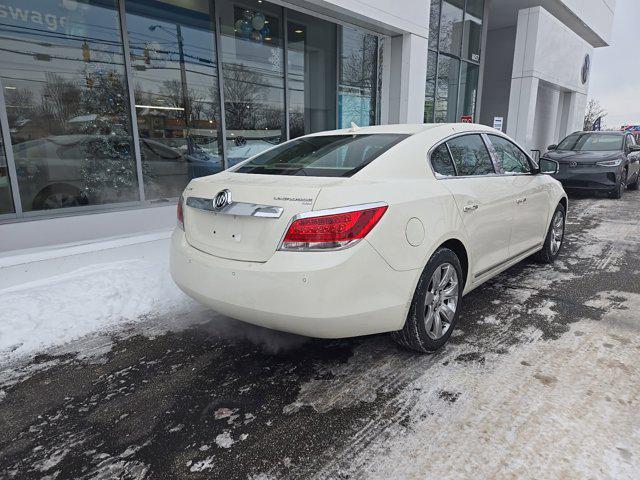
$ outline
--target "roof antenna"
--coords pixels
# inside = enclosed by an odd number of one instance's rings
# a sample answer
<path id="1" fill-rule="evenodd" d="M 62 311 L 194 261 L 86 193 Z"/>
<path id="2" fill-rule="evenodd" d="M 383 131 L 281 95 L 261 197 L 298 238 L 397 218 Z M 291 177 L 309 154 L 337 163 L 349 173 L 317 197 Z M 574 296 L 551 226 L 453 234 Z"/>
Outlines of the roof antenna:
<path id="1" fill-rule="evenodd" d="M 360 127 L 354 122 L 351 122 L 350 125 L 350 130 L 351 132 L 355 132 L 359 130 Z"/>

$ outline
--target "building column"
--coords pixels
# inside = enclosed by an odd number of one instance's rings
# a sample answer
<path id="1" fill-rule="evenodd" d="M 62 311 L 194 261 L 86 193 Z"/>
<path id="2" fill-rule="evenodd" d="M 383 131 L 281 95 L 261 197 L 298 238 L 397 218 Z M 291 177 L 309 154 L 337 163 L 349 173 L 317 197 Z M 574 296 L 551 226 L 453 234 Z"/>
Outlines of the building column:
<path id="1" fill-rule="evenodd" d="M 512 78 L 511 85 L 511 93 L 509 103 L 507 131 L 506 133 L 527 149 L 533 148 L 533 142 L 534 124 L 539 85 L 539 79 L 535 77 L 522 77 L 518 78 Z"/>
<path id="2" fill-rule="evenodd" d="M 587 95 L 577 92 L 571 92 L 570 96 L 569 107 L 568 120 L 567 133 L 571 133 L 577 131 L 582 131 L 584 127 L 584 121 L 587 99 Z"/>
<path id="3" fill-rule="evenodd" d="M 387 85 L 387 92 L 383 92 L 383 98 L 388 99 L 388 109 L 383 108 L 383 112 L 387 111 L 386 115 L 381 119 L 382 123 L 422 123 L 424 118 L 425 87 L 427 67 L 428 39 L 412 34 L 404 34 L 391 38 L 391 51 L 389 57 L 389 81 Z"/>

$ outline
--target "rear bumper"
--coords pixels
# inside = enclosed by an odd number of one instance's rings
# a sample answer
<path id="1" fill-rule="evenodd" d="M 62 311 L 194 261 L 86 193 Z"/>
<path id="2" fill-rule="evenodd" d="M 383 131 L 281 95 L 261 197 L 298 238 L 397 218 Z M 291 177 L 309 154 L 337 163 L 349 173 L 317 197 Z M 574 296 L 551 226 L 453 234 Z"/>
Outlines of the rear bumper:
<path id="1" fill-rule="evenodd" d="M 349 249 L 331 252 L 277 252 L 265 263 L 246 262 L 223 259 L 202 252 L 188 245 L 183 231 L 175 229 L 171 242 L 171 274 L 175 282 L 186 294 L 219 312 L 233 318 L 272 329 L 321 338 L 341 338 L 399 330 L 403 327 L 420 271 L 415 270 L 402 272 L 394 271 L 367 242 L 363 241 Z"/>
<path id="2" fill-rule="evenodd" d="M 595 190 L 610 191 L 615 189 L 619 184 L 621 172 L 619 167 L 610 168 L 605 167 L 591 168 L 580 171 L 570 171 L 573 169 L 563 169 L 558 173 L 552 176 L 560 181 L 565 189 L 570 190 Z"/>

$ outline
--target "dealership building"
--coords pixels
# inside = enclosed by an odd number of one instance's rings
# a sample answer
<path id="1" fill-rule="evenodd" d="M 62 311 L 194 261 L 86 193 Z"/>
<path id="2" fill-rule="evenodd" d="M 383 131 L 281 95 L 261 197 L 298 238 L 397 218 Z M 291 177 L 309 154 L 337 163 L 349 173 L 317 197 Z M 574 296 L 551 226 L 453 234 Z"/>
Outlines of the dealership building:
<path id="1" fill-rule="evenodd" d="M 163 230 L 174 224 L 176 200 L 190 179 L 215 173 L 279 143 L 307 133 L 359 125 L 472 121 L 502 129 L 533 154 L 582 126 L 594 49 L 609 45 L 616 0 L 217 0 L 0 0 L 0 252 Z"/>

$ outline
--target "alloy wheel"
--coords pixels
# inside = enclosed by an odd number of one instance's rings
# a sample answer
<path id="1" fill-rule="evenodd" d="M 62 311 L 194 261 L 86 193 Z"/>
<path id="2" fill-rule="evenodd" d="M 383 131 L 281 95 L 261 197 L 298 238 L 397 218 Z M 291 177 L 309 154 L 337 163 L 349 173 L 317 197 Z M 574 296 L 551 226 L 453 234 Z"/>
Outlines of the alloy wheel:
<path id="1" fill-rule="evenodd" d="M 438 340 L 444 336 L 450 329 L 457 309 L 459 288 L 458 276 L 454 266 L 449 263 L 444 263 L 436 268 L 430 280 L 427 290 L 425 305 L 425 325 L 428 336 L 433 340 Z"/>
<path id="2" fill-rule="evenodd" d="M 564 232 L 564 216 L 562 211 L 558 210 L 554 215 L 552 222 L 551 233 L 550 245 L 552 254 L 555 255 L 558 253 L 562 244 Z"/>

